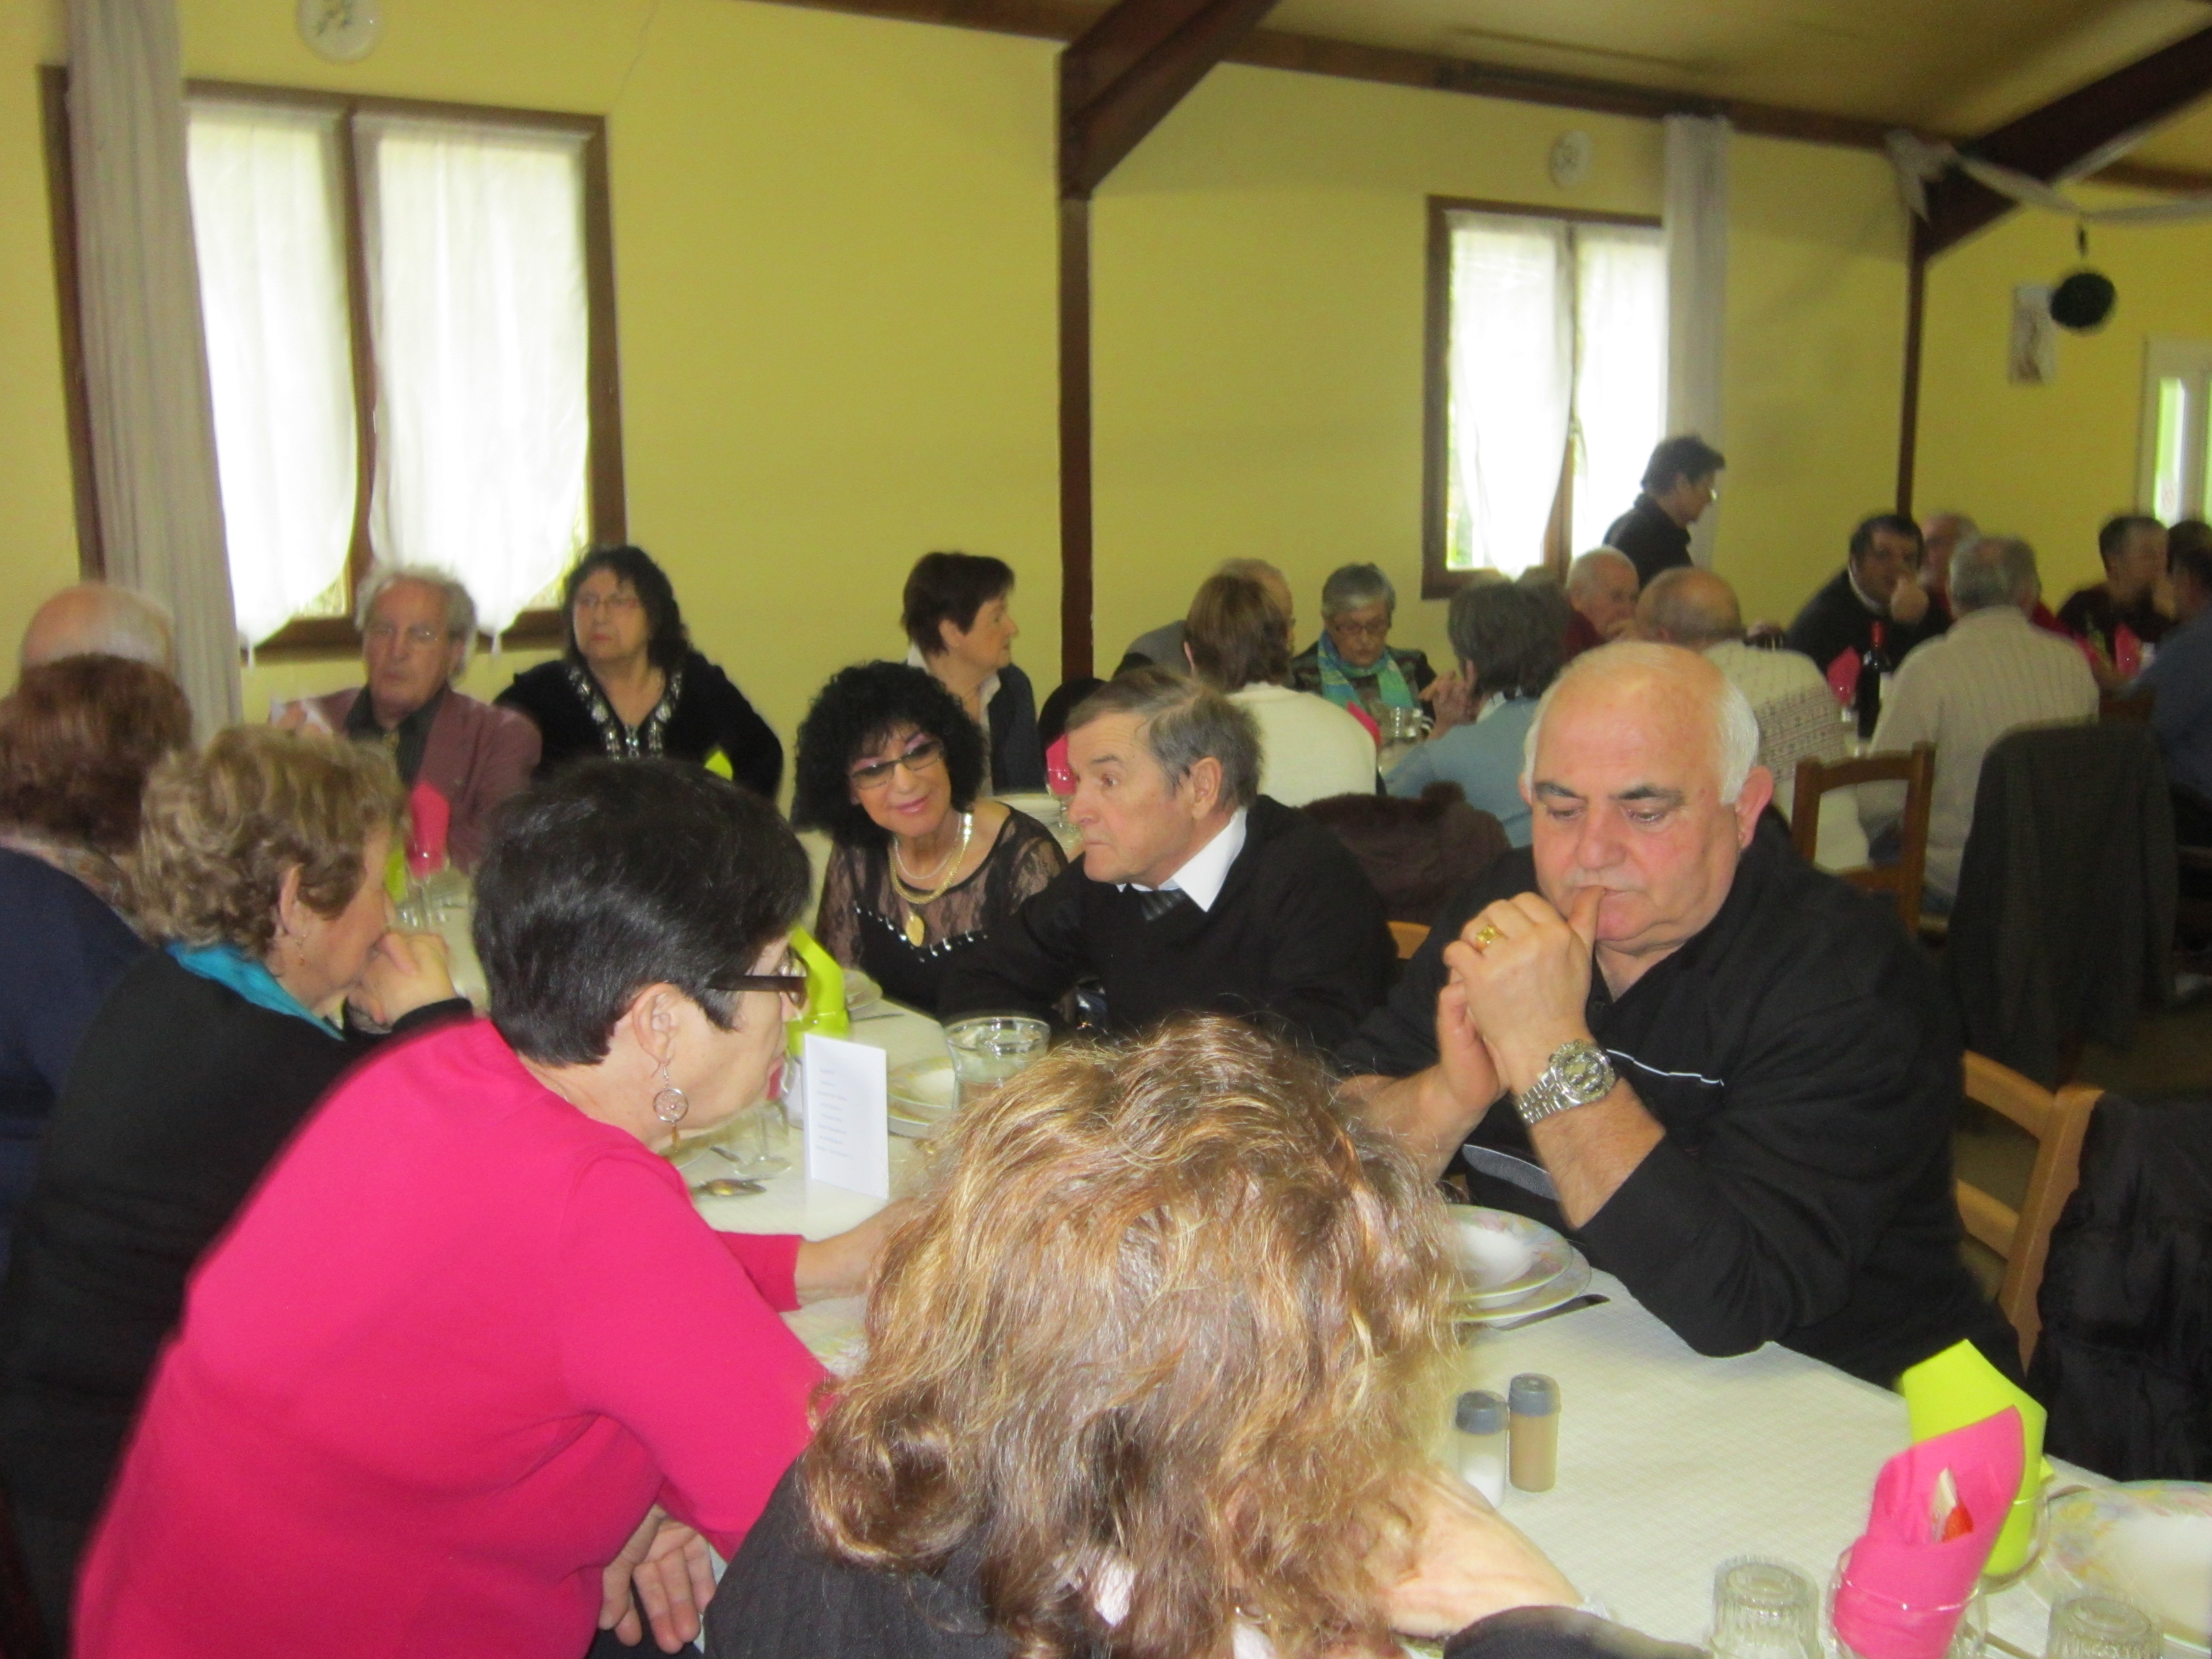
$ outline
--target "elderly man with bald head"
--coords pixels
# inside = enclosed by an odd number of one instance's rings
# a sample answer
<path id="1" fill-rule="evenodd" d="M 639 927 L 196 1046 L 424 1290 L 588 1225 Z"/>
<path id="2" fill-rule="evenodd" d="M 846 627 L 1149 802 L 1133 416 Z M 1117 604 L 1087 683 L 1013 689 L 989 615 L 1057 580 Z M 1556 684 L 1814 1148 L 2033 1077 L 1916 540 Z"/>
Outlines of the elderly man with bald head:
<path id="1" fill-rule="evenodd" d="M 168 613 L 158 604 L 127 589 L 97 581 L 76 584 L 52 595 L 33 614 L 20 646 L 19 665 L 26 670 L 75 656 L 105 655 L 143 663 L 173 676 L 176 669 L 172 625 Z"/>
<path id="2" fill-rule="evenodd" d="M 1759 732 L 1748 704 L 1713 665 L 1680 647 L 1626 642 L 1585 654 L 1554 683 L 1530 728 L 1522 787 L 1534 811 L 1532 846 L 1505 855 L 1449 903 L 1388 1003 L 1339 1054 L 1351 1097 L 1439 1174 L 1468 1140 L 1481 1198 L 1561 1226 L 1692 1346 L 1706 1354 L 1739 1354 L 1773 1340 L 1880 1383 L 1965 1338 L 2012 1370 L 2017 1346 L 1961 1263 L 1948 1149 L 1960 1085 L 1960 1041 L 1926 957 L 1883 902 L 1802 863 L 1765 811 L 1773 782 L 1754 762 Z"/>
<path id="3" fill-rule="evenodd" d="M 1563 659 L 1571 661 L 1589 649 L 1626 636 L 1634 629 L 1640 584 L 1636 567 L 1626 555 L 1611 547 L 1598 547 L 1578 556 L 1570 566 L 1564 590 L 1571 611 L 1563 647 Z"/>

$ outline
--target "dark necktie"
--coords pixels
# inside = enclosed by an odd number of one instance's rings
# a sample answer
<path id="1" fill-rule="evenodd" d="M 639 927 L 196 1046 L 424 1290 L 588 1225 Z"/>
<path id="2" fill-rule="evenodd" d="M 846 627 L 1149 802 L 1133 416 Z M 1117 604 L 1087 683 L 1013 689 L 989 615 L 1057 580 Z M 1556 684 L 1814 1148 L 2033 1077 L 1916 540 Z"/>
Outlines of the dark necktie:
<path id="1" fill-rule="evenodd" d="M 1141 915 L 1146 922 L 1154 922 L 1191 902 L 1187 895 L 1179 889 L 1161 889 L 1150 891 L 1135 891 L 1134 895 Z"/>

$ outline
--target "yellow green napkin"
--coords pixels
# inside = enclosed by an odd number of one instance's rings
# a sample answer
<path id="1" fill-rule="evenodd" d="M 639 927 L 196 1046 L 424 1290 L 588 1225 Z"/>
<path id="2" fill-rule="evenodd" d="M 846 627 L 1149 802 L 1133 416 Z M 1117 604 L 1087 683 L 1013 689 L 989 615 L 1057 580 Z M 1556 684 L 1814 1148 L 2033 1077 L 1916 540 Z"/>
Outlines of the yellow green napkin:
<path id="1" fill-rule="evenodd" d="M 1917 1443 L 1988 1418 L 2011 1406 L 2019 1412 L 2023 1431 L 2023 1471 L 2021 1489 L 1984 1570 L 1990 1577 L 2004 1577 L 2018 1571 L 2025 1562 L 2033 1534 L 2035 1501 L 2044 1482 L 2053 1473 L 2041 1454 L 2047 1414 L 2045 1408 L 1998 1371 L 1971 1342 L 1963 1340 L 1902 1373 L 1897 1387 L 1907 1403 L 1912 1440 Z"/>

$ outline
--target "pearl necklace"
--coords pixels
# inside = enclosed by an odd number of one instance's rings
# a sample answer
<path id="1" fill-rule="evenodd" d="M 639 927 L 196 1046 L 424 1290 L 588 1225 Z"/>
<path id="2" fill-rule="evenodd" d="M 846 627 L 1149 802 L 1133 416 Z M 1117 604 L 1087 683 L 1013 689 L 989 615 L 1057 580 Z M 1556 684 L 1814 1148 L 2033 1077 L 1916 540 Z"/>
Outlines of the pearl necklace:
<path id="1" fill-rule="evenodd" d="M 915 891 L 927 880 L 908 875 L 896 836 L 891 843 L 894 884 L 911 907 L 926 906 L 941 896 L 949 888 L 970 845 L 974 822 L 973 812 L 962 813 L 961 834 L 956 848 L 933 874 L 939 878 L 935 887 L 924 896 Z M 911 908 L 903 931 L 910 944 L 918 950 L 923 946 L 927 931 L 923 918 Z"/>

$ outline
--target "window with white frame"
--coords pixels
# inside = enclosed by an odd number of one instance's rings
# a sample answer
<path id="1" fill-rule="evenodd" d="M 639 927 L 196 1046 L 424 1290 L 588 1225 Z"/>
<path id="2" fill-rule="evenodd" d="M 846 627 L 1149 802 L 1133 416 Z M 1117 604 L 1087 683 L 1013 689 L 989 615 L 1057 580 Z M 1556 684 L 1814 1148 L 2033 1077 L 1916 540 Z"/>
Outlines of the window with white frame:
<path id="1" fill-rule="evenodd" d="M 369 100 L 240 95 L 198 90 L 189 102 L 188 165 L 227 538 L 240 634 L 244 642 L 343 643 L 353 586 L 372 559 L 443 568 L 467 583 L 486 629 L 496 634 L 540 606 L 587 541 L 621 538 L 619 450 L 611 390 L 611 295 L 605 295 L 604 198 L 595 216 L 588 199 L 596 121 L 450 112 Z"/>
<path id="2" fill-rule="evenodd" d="M 1513 574 L 1543 562 L 1560 568 L 1571 552 L 1599 544 L 1608 525 L 1633 502 L 1650 452 L 1662 434 L 1666 389 L 1667 299 L 1665 257 L 1656 223 L 1641 219 L 1522 212 L 1437 199 L 1431 201 L 1426 591 L 1437 595 L 1478 568 Z"/>
<path id="3" fill-rule="evenodd" d="M 2208 420 L 2208 404 L 2212 404 L 2212 342 L 2153 337 L 2146 343 L 2137 496 L 2138 507 L 2164 521 L 2205 516 L 2209 449 L 2212 451 L 2212 420 Z"/>

